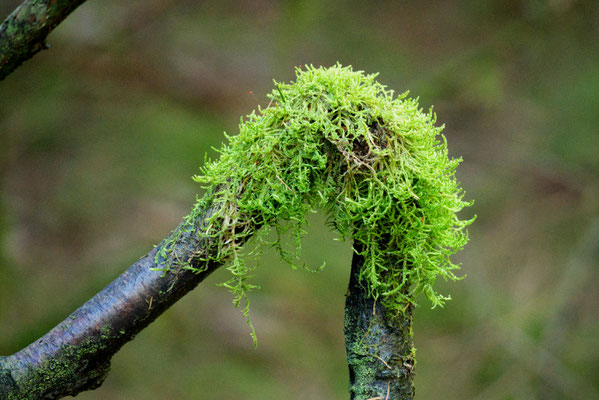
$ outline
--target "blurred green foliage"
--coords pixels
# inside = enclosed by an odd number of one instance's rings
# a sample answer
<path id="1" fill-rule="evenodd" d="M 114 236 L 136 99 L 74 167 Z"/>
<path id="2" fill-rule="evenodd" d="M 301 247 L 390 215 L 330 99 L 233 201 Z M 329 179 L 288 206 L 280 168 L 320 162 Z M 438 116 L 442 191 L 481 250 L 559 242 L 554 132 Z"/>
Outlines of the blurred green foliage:
<path id="1" fill-rule="evenodd" d="M 235 134 L 238 119 L 262 103 L 273 79 L 290 81 L 295 64 L 331 65 L 337 62 L 370 72 L 380 72 L 379 80 L 399 93 L 409 89 L 425 108 L 434 104 L 452 155 L 465 158 L 457 175 L 475 205 L 463 217 L 476 213 L 479 221 L 471 228 L 471 244 L 456 258 L 467 278 L 449 289 L 453 298 L 443 310 L 416 309 L 417 397 L 424 399 L 592 399 L 599 398 L 599 284 L 596 272 L 599 264 L 599 135 L 599 3 L 590 0 L 430 1 L 191 1 L 149 0 L 124 3 L 112 0 L 85 3 L 50 35 L 51 50 L 42 52 L 0 84 L 0 240 L 0 354 L 12 353 L 41 335 L 163 238 L 190 209 L 198 188 L 190 179 L 213 146 L 220 146 L 223 131 Z M 159 399 L 170 398 L 325 399 L 346 397 L 347 377 L 343 341 L 343 305 L 351 255 L 348 243 L 334 242 L 321 216 L 313 216 L 304 252 L 307 264 L 318 265 L 327 260 L 327 268 L 318 274 L 289 270 L 273 252 L 266 254 L 254 280 L 264 288 L 252 294 L 253 319 L 261 345 L 254 351 L 245 323 L 230 303 L 229 293 L 213 284 L 228 279 L 224 271 L 219 271 L 142 333 L 113 360 L 113 371 L 101 389 L 78 396 L 83 399 Z M 11 0 L 0 5 L 4 17 L 19 2 Z"/>

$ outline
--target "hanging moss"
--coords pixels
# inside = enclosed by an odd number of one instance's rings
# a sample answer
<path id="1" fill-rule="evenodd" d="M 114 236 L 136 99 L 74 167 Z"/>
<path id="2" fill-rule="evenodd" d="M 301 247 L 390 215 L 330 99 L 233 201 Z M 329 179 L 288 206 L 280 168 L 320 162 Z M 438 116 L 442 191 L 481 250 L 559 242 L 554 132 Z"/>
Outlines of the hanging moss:
<path id="1" fill-rule="evenodd" d="M 464 246 L 468 239 L 465 228 L 471 221 L 460 220 L 456 214 L 467 205 L 453 173 L 461 160 L 449 158 L 445 139 L 432 111 L 423 112 L 415 101 L 405 94 L 395 97 L 393 92 L 375 81 L 375 76 L 337 65 L 330 68 L 308 67 L 296 70 L 297 80 L 288 84 L 276 83 L 267 106 L 241 120 L 238 136 L 227 136 L 229 143 L 222 146 L 219 158 L 206 164 L 194 179 L 206 186 L 207 194 L 199 199 L 183 225 L 214 244 L 195 256 L 201 261 L 191 268 L 188 260 L 180 260 L 184 267 L 199 270 L 212 261 L 230 260 L 231 279 L 224 284 L 233 292 L 236 306 L 243 302 L 246 316 L 248 311 L 247 292 L 255 287 L 247 281 L 251 268 L 239 251 L 247 239 L 272 227 L 280 234 L 292 231 L 296 253 L 289 253 L 278 239 L 275 244 L 283 259 L 292 262 L 299 256 L 307 211 L 323 209 L 341 238 L 352 237 L 360 244 L 360 252 L 365 261 L 360 273 L 360 280 L 370 296 L 382 302 L 389 310 L 400 312 L 422 291 L 435 307 L 449 298 L 433 289 L 437 278 L 456 279 L 454 272 L 458 268 L 448 257 Z M 211 207 L 216 210 L 202 227 L 194 226 L 198 215 Z M 177 233 L 161 247 L 158 257 L 165 259 L 177 237 Z"/>

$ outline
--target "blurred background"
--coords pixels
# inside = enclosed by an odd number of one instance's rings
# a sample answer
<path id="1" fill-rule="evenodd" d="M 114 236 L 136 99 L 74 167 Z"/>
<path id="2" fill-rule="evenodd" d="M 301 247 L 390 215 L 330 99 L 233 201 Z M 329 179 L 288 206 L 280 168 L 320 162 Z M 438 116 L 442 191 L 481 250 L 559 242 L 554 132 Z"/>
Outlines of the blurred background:
<path id="1" fill-rule="evenodd" d="M 380 72 L 378 80 L 400 93 L 409 90 L 425 110 L 433 105 L 453 156 L 465 159 L 456 174 L 475 205 L 463 213 L 464 218 L 477 214 L 469 245 L 453 259 L 462 264 L 463 281 L 438 286 L 454 300 L 434 311 L 423 297 L 415 313 L 416 387 L 418 399 L 599 399 L 599 3 L 593 0 L 425 1 L 294 1 L 88 0 L 49 36 L 50 50 L 33 57 L 0 85 L 0 354 L 11 354 L 42 335 L 158 243 L 185 216 L 201 188 L 190 179 L 224 139 L 223 131 L 235 134 L 240 116 L 267 102 L 273 79 L 290 82 L 297 64 L 331 65 L 337 62 L 368 72 Z M 293 271 L 267 249 L 253 280 L 263 288 L 251 293 L 251 313 L 260 344 L 254 350 L 248 328 L 226 289 L 215 286 L 229 278 L 225 269 L 216 272 L 116 355 L 111 373 L 101 389 L 80 394 L 79 399 L 346 399 L 348 382 L 343 333 L 343 306 L 349 271 L 351 243 L 336 242 L 319 214 L 312 216 L 303 258 L 311 266 L 328 263 L 322 272 Z M 2 20 L 20 1 L 0 1 Z"/>

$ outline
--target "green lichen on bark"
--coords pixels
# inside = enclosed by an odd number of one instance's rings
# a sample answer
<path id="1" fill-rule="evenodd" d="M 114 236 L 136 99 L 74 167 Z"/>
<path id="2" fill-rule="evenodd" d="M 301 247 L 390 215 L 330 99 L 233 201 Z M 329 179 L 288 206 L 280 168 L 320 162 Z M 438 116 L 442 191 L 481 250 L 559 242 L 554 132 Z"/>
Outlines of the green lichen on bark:
<path id="1" fill-rule="evenodd" d="M 471 221 L 460 220 L 456 214 L 467 205 L 453 173 L 461 160 L 449 158 L 446 143 L 432 111 L 422 112 L 416 101 L 405 94 L 395 97 L 393 92 L 375 81 L 375 76 L 337 65 L 330 68 L 309 67 L 297 70 L 297 81 L 288 84 L 276 83 L 268 105 L 242 119 L 238 135 L 228 137 L 229 144 L 221 146 L 219 158 L 206 164 L 195 180 L 204 184 L 207 190 L 186 220 L 190 230 L 198 215 L 213 204 L 219 204 L 219 211 L 213 214 L 201 234 L 218 246 L 218 250 L 195 255 L 205 262 L 231 260 L 229 267 L 233 277 L 225 285 L 234 293 L 236 305 L 242 304 L 253 286 L 247 279 L 253 267 L 244 261 L 240 248 L 247 238 L 273 228 L 280 234 L 291 231 L 297 251 L 289 252 L 279 239 L 274 244 L 283 259 L 293 263 L 299 256 L 307 213 L 316 208 L 323 209 L 342 238 L 353 237 L 364 260 L 359 277 L 369 296 L 381 302 L 389 310 L 399 313 L 422 292 L 436 307 L 449 298 L 437 292 L 433 285 L 438 278 L 455 279 L 454 271 L 459 268 L 448 258 L 467 243 L 466 227 Z M 170 250 L 168 240 L 158 253 L 165 259 Z M 201 270 L 201 266 L 187 267 Z"/>
<path id="2" fill-rule="evenodd" d="M 50 399 L 56 399 L 71 395 L 75 395 L 84 390 L 92 390 L 100 386 L 105 379 L 110 369 L 110 361 L 103 354 L 107 349 L 109 331 L 107 327 L 104 333 L 97 338 L 88 340 L 76 345 L 65 345 L 60 354 L 55 357 L 49 357 L 39 364 L 23 363 L 19 360 L 14 360 L 10 357 L 0 357 L 0 399 L 7 400 L 36 400 L 41 398 Z"/>
<path id="3" fill-rule="evenodd" d="M 25 61 L 47 47 L 46 40 L 47 35 L 77 7 L 86 0 L 26 0 L 7 17 L 0 26 L 0 81 Z"/>

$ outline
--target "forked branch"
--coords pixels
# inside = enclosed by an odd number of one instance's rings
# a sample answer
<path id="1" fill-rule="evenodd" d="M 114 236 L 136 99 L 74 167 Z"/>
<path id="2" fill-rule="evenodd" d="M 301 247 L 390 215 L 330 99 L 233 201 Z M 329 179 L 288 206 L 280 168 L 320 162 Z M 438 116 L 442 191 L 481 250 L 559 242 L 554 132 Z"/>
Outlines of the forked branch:
<path id="1" fill-rule="evenodd" d="M 338 65 L 327 69 L 310 67 L 297 71 L 297 82 L 285 85 L 277 84 L 268 107 L 248 116 L 240 125 L 240 133 L 223 146 L 220 158 L 206 165 L 196 180 L 205 183 L 207 191 L 180 225 L 167 239 L 45 336 L 18 353 L 0 359 L 0 394 L 3 399 L 52 399 L 99 386 L 107 373 L 110 359 L 118 349 L 220 265 L 228 262 L 232 277 L 225 285 L 233 292 L 237 304 L 243 303 L 252 285 L 247 282 L 249 270 L 239 249 L 262 228 L 274 226 L 278 232 L 292 231 L 299 253 L 306 213 L 316 207 L 324 210 L 341 236 L 354 238 L 354 255 L 346 307 L 345 329 L 352 400 L 411 399 L 414 361 L 411 321 L 414 297 L 422 291 L 435 306 L 447 299 L 432 288 L 437 277 L 455 278 L 449 257 L 468 241 L 464 229 L 471 221 L 460 221 L 455 214 L 466 205 L 453 173 L 460 160 L 450 159 L 432 113 L 424 114 L 413 99 L 397 98 L 371 76 Z M 290 260 L 288 252 L 278 245 L 282 258 Z"/>

